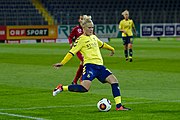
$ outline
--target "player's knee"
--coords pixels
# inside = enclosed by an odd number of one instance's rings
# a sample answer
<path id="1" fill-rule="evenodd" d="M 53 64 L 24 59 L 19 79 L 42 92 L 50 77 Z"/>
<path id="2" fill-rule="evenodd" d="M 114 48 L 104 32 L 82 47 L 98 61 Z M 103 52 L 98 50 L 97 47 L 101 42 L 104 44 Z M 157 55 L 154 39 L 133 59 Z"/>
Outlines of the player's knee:
<path id="1" fill-rule="evenodd" d="M 116 83 L 118 83 L 118 81 L 116 77 L 112 74 L 110 75 L 106 78 L 106 81 L 111 84 Z"/>
<path id="2" fill-rule="evenodd" d="M 87 90 L 86 88 L 82 86 L 82 92 L 88 92 L 88 88 Z"/>

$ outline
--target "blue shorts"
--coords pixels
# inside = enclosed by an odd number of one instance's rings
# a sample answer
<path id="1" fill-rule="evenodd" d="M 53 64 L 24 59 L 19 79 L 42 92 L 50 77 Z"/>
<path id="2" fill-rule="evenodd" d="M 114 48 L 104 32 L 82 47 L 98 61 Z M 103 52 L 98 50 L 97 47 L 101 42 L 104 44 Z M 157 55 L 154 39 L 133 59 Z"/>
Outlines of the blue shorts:
<path id="1" fill-rule="evenodd" d="M 126 45 L 130 43 L 132 44 L 133 42 L 133 36 L 128 36 L 126 37 L 122 37 L 123 43 L 123 45 Z"/>
<path id="2" fill-rule="evenodd" d="M 108 76 L 112 74 L 112 72 L 106 68 L 106 67 L 102 65 L 91 64 L 87 63 L 89 64 L 85 64 L 83 68 L 83 71 L 82 80 L 89 80 L 91 81 L 96 78 L 97 78 L 100 82 L 105 83 L 107 82 L 105 81 Z"/>

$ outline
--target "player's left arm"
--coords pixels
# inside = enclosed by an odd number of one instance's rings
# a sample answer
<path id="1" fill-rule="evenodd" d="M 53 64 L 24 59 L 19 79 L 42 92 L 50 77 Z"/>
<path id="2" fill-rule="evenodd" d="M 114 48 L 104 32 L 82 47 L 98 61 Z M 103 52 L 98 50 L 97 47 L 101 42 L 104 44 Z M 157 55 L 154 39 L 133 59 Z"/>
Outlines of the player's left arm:
<path id="1" fill-rule="evenodd" d="M 78 38 L 75 42 L 73 47 L 72 48 L 66 55 L 60 63 L 57 63 L 53 65 L 56 69 L 57 68 L 61 67 L 69 61 L 74 55 L 75 54 L 79 51 L 80 51 L 82 45 L 77 41 L 79 40 Z"/>
<path id="2" fill-rule="evenodd" d="M 135 36 L 137 36 L 137 34 L 135 26 L 133 20 L 132 21 L 132 29 Z"/>
<path id="3" fill-rule="evenodd" d="M 98 39 L 98 44 L 100 48 L 103 48 L 111 51 L 110 56 L 113 56 L 115 52 L 115 49 L 111 46 L 106 43 L 99 40 Z"/>

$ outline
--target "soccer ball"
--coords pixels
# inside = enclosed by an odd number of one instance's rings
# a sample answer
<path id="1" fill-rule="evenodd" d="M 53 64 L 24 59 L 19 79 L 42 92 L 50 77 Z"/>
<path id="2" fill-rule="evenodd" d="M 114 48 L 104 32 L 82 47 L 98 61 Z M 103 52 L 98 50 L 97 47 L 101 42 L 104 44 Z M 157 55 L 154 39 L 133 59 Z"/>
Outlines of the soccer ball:
<path id="1" fill-rule="evenodd" d="M 97 105 L 97 109 L 98 107 L 99 111 L 103 111 L 106 112 L 110 110 L 111 108 L 111 104 L 110 100 L 109 100 L 106 98 L 102 98 L 102 99 L 98 101 Z"/>

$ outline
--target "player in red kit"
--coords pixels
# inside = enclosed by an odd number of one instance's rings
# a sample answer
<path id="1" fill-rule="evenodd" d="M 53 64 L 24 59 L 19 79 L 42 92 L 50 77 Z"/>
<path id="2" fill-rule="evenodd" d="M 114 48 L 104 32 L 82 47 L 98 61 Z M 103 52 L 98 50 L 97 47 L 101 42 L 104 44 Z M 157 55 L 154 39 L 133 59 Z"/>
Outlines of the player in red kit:
<path id="1" fill-rule="evenodd" d="M 79 21 L 79 25 L 75 26 L 72 30 L 68 38 L 71 49 L 73 45 L 73 43 L 79 36 L 83 34 L 83 30 L 81 25 L 82 23 L 83 17 L 81 14 L 79 17 L 78 23 Z M 81 53 L 79 52 L 76 53 L 76 54 L 79 60 L 80 60 L 80 64 L 75 76 L 72 82 L 72 84 L 77 84 L 77 82 L 81 76 L 83 71 L 83 57 Z"/>

